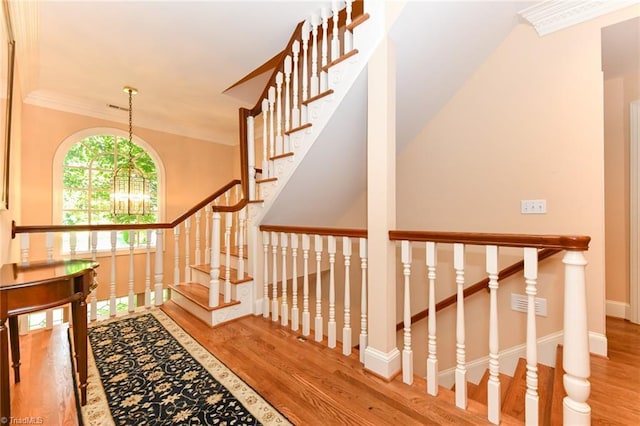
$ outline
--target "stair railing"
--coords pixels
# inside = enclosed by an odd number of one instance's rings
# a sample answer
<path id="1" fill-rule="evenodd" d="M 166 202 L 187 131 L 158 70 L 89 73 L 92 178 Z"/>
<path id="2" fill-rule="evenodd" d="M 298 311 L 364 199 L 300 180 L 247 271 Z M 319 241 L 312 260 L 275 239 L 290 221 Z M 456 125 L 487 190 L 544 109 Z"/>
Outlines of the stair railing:
<path id="1" fill-rule="evenodd" d="M 343 355 L 348 356 L 352 354 L 354 329 L 358 330 L 360 346 L 367 347 L 367 231 L 362 229 L 349 229 L 264 225 L 260 227 L 263 248 L 262 275 L 263 303 L 262 316 L 300 333 L 304 337 L 310 336 L 313 329 L 313 337 L 316 342 L 323 342 L 330 348 L 337 348 L 340 339 Z M 361 264 L 352 268 L 353 257 L 357 252 Z M 354 312 L 360 316 L 359 328 L 352 317 Z M 342 323 L 342 335 L 338 340 L 338 327 Z M 364 362 L 364 351 L 360 351 L 360 361 Z M 352 282 L 360 281 L 358 286 L 351 286 Z M 323 307 L 323 300 L 328 301 L 328 305 Z M 341 316 L 336 313 L 342 307 Z M 312 310 L 314 318 L 311 322 Z"/>
<path id="2" fill-rule="evenodd" d="M 522 247 L 524 255 L 524 278 L 528 304 L 527 311 L 526 336 L 527 388 L 525 399 L 525 424 L 538 424 L 538 393 L 535 298 L 537 291 L 539 249 L 558 249 L 564 251 L 564 339 L 563 366 L 565 371 L 564 384 L 567 395 L 564 401 L 564 424 L 590 424 L 590 408 L 587 402 L 590 390 L 589 377 L 590 373 L 589 360 L 585 276 L 586 261 L 584 255 L 590 240 L 589 236 L 561 236 L 405 231 L 389 231 L 390 239 L 400 242 L 404 281 L 404 326 L 402 359 L 403 381 L 409 384 L 413 382 L 413 352 L 411 346 L 411 305 L 410 280 L 412 260 L 412 246 L 419 242 L 425 246 L 429 302 L 427 374 L 427 392 L 435 396 L 438 391 L 438 365 L 436 341 L 436 313 L 435 297 L 437 254 L 439 246 L 443 244 L 453 249 L 453 267 L 457 291 L 456 332 L 455 403 L 459 408 L 467 409 L 467 379 L 465 337 L 464 279 L 465 267 L 465 248 L 470 245 L 484 247 L 490 297 L 489 336 L 488 420 L 496 425 L 500 422 L 501 399 L 499 373 L 498 305 L 497 293 L 499 285 L 498 264 L 499 247 Z"/>
<path id="3" fill-rule="evenodd" d="M 163 291 L 166 287 L 165 277 L 172 276 L 174 284 L 191 281 L 191 264 L 211 264 L 210 306 L 217 306 L 220 281 L 228 278 L 219 276 L 221 247 L 225 241 L 229 250 L 231 244 L 244 245 L 245 224 L 247 200 L 241 180 L 232 180 L 171 222 L 147 224 L 117 224 L 51 225 L 24 226 L 12 224 L 12 239 L 20 234 L 20 263 L 28 264 L 32 257 L 52 261 L 56 258 L 89 257 L 100 262 L 102 271 L 108 271 L 108 315 L 115 317 L 119 298 L 126 297 L 127 311 L 132 312 L 138 304 L 150 307 L 152 303 L 159 307 L 163 302 Z M 89 306 L 90 320 L 96 320 L 98 316 L 98 305 L 105 299 L 97 297 L 101 286 L 90 294 Z M 88 232 L 88 251 L 78 252 L 78 236 L 84 232 Z M 62 253 L 60 241 L 64 237 L 69 243 L 69 252 Z M 45 327 L 50 328 L 53 324 L 51 311 L 47 311 Z M 225 238 L 221 236 L 221 213 L 225 214 Z M 173 234 L 173 245 L 168 242 L 164 231 L 170 229 Z M 106 251 L 99 251 L 98 243 L 106 240 L 109 247 Z M 21 333 L 27 332 L 27 321 L 21 321 Z M 44 238 L 31 238 L 34 234 Z M 125 279 L 123 271 L 128 271 Z M 39 247 L 33 244 L 44 244 Z"/>

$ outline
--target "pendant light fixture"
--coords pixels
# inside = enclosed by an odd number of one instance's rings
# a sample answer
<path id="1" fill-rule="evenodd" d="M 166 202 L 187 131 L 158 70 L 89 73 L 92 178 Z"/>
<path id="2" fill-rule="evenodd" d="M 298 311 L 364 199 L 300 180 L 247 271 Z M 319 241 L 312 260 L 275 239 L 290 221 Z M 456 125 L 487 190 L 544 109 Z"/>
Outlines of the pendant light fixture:
<path id="1" fill-rule="evenodd" d="M 124 90 L 129 95 L 129 137 L 127 142 L 128 152 L 128 157 L 126 163 L 115 170 L 113 178 L 113 192 L 112 196 L 113 212 L 114 215 L 144 215 L 149 213 L 149 184 L 142 171 L 134 165 L 132 134 L 132 96 L 138 93 L 137 89 L 125 85 Z"/>

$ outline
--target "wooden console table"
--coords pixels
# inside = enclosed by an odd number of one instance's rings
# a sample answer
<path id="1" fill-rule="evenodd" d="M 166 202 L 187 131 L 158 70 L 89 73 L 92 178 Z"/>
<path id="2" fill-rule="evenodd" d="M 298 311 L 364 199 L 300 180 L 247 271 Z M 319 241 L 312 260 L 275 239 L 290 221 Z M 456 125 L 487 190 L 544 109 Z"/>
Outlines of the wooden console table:
<path id="1" fill-rule="evenodd" d="M 4 419 L 10 419 L 11 401 L 9 391 L 9 330 L 11 334 L 12 361 L 16 384 L 20 381 L 20 361 L 17 316 L 70 303 L 72 307 L 73 338 L 75 355 L 81 395 L 81 405 L 86 404 L 87 368 L 87 313 L 86 298 L 93 287 L 95 270 L 99 263 L 83 259 L 33 263 L 27 265 L 15 264 L 4 264 L 0 271 L 0 422 Z"/>

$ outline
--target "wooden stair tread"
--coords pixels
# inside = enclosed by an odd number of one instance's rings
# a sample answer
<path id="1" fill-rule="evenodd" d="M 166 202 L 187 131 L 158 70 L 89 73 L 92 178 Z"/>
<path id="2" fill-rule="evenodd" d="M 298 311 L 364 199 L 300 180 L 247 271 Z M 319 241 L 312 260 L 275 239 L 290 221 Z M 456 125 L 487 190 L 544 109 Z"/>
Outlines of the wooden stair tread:
<path id="1" fill-rule="evenodd" d="M 526 379 L 526 360 L 520 357 L 513 378 L 507 392 L 502 408 L 502 412 L 524 422 L 525 418 L 525 397 L 527 388 Z M 551 409 L 551 399 L 553 390 L 554 368 L 546 366 L 542 364 L 538 364 L 538 377 L 539 419 L 543 424 L 545 413 Z"/>
<path id="2" fill-rule="evenodd" d="M 328 72 L 329 69 L 334 66 L 358 54 L 360 52 L 356 49 L 354 49 L 349 52 L 345 54 L 333 61 L 324 66 L 321 70 L 324 72 Z"/>
<path id="3" fill-rule="evenodd" d="M 330 95 L 334 93 L 334 89 L 329 89 L 315 96 L 309 98 L 309 99 L 302 101 L 302 104 L 306 106 L 307 105 L 313 102 L 322 98 Z"/>
<path id="4" fill-rule="evenodd" d="M 470 398 L 482 404 L 487 405 L 487 399 L 488 391 L 487 386 L 490 374 L 488 368 L 484 374 L 477 386 L 475 391 L 468 394 Z M 499 377 L 501 394 L 501 402 L 504 402 L 509 386 L 511 382 L 511 377 L 505 374 L 499 373 Z"/>
<path id="5" fill-rule="evenodd" d="M 301 130 L 308 128 L 312 126 L 312 123 L 306 123 L 296 127 L 284 132 L 284 135 L 289 135 Z"/>
<path id="6" fill-rule="evenodd" d="M 270 159 L 268 160 L 275 160 L 292 156 L 294 155 L 294 152 L 289 152 L 281 154 L 268 158 Z"/>
<path id="7" fill-rule="evenodd" d="M 556 359 L 553 384 L 551 407 L 548 411 L 547 418 L 545 418 L 545 424 L 551 424 L 552 419 L 555 423 L 563 418 L 563 400 L 566 395 L 564 388 L 563 381 L 564 370 L 563 367 L 563 349 L 562 345 L 558 345 L 556 352 Z"/>
<path id="8" fill-rule="evenodd" d="M 172 291 L 175 291 L 191 301 L 209 312 L 221 309 L 225 307 L 240 304 L 240 301 L 232 301 L 228 303 L 224 303 L 224 296 L 219 293 L 218 306 L 214 307 L 208 306 L 209 300 L 209 289 L 206 287 L 198 283 L 180 283 L 178 284 L 170 284 L 169 287 Z"/>
<path id="9" fill-rule="evenodd" d="M 271 178 L 267 178 L 258 180 L 255 181 L 256 184 L 260 184 L 277 181 L 279 179 L 276 177 L 269 177 Z"/>
<path id="10" fill-rule="evenodd" d="M 247 282 L 252 280 L 252 277 L 245 273 L 243 278 L 238 278 L 238 270 L 234 268 L 230 268 L 230 284 L 239 284 Z M 204 265 L 192 265 L 192 268 L 210 275 L 211 267 L 208 263 Z M 220 280 L 224 281 L 226 277 L 226 269 L 224 265 L 220 265 Z"/>

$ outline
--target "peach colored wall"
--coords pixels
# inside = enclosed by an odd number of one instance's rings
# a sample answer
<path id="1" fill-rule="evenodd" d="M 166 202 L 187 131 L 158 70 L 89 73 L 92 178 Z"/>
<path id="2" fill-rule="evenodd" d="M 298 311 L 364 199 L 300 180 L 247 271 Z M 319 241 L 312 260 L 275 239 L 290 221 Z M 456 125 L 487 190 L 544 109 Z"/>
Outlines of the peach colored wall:
<path id="1" fill-rule="evenodd" d="M 605 157 L 605 201 L 606 296 L 607 300 L 628 304 L 630 300 L 629 281 L 629 235 L 630 231 L 629 214 L 629 177 L 630 169 L 629 165 L 630 145 L 630 102 L 640 99 L 640 80 L 637 74 L 630 74 L 606 79 L 604 86 L 605 113 L 604 117 Z"/>
<path id="2" fill-rule="evenodd" d="M 587 256 L 588 264 L 586 273 L 590 330 L 601 334 L 605 332 L 604 190 L 603 89 L 600 33 L 602 27 L 638 15 L 639 8 L 628 9 L 542 37 L 538 36 L 533 28 L 524 24 L 518 25 L 486 61 L 465 83 L 439 113 L 398 156 L 398 225 L 401 229 L 589 235 L 592 239 Z M 520 215 L 520 199 L 547 199 L 548 214 L 543 215 Z M 548 283 L 547 297 L 562 301 L 562 274 Z M 561 328 L 561 317 L 548 330 Z M 486 337 L 477 332 L 479 341 L 486 345 Z M 557 256 L 548 268 L 561 261 Z"/>

